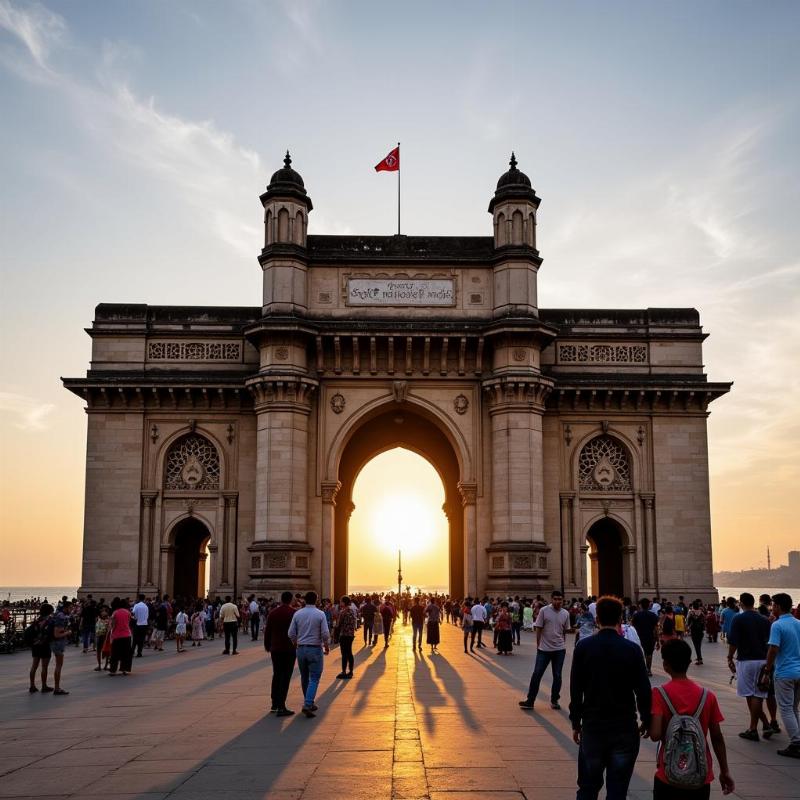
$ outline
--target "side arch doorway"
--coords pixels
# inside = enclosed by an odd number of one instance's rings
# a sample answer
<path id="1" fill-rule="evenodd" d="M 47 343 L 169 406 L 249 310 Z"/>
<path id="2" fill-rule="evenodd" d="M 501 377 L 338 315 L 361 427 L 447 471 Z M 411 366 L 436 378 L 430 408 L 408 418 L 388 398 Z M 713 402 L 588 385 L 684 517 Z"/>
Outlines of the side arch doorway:
<path id="1" fill-rule="evenodd" d="M 465 579 L 464 514 L 459 486 L 460 468 L 456 453 L 450 441 L 438 425 L 419 412 L 404 405 L 397 405 L 364 422 L 350 437 L 344 448 L 339 462 L 338 479 L 341 484 L 335 508 L 333 546 L 333 595 L 338 598 L 349 590 L 348 567 L 349 523 L 354 507 L 352 498 L 355 481 L 364 466 L 377 455 L 398 447 L 417 453 L 432 464 L 441 479 L 445 496 L 443 510 L 447 518 L 449 537 L 448 589 L 451 595 L 463 596 Z"/>
<path id="2" fill-rule="evenodd" d="M 208 553 L 207 548 L 210 538 L 210 532 L 202 522 L 194 517 L 188 517 L 178 522 L 173 530 L 172 577 L 172 597 L 195 598 L 204 597 L 206 593 L 206 574 Z"/>
<path id="3" fill-rule="evenodd" d="M 589 580 L 588 593 L 598 596 L 603 595 L 612 595 L 622 598 L 625 594 L 625 551 L 625 534 L 619 523 L 607 517 L 595 522 L 587 533 L 589 568 Z"/>

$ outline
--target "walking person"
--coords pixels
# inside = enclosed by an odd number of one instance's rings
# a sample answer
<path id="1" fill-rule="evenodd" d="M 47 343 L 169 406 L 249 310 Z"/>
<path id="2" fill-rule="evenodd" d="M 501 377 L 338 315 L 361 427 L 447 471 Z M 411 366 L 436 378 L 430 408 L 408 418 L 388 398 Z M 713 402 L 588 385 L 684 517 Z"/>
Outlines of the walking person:
<path id="1" fill-rule="evenodd" d="M 574 740 L 579 746 L 577 800 L 596 800 L 605 780 L 608 800 L 625 800 L 640 746 L 640 734 L 648 730 L 651 722 L 651 690 L 641 649 L 617 633 L 623 611 L 622 603 L 615 597 L 601 597 L 596 604 L 596 619 L 599 629 L 596 634 L 581 639 L 575 647 L 570 676 L 570 715 Z M 551 606 L 547 606 L 540 611 L 538 619 Z M 641 724 L 637 726 L 637 709 Z"/>
<path id="2" fill-rule="evenodd" d="M 152 636 L 152 648 L 154 652 L 163 652 L 163 647 L 167 632 L 169 623 L 169 614 L 166 602 L 161 602 L 157 604 L 154 617 L 154 628 Z"/>
<path id="3" fill-rule="evenodd" d="M 775 733 L 763 710 L 763 704 L 768 692 L 758 687 L 758 680 L 766 661 L 770 628 L 769 620 L 754 610 L 755 598 L 751 593 L 741 593 L 740 598 L 741 612 L 733 619 L 728 637 L 728 667 L 737 677 L 737 695 L 746 699 L 749 715 L 749 725 L 747 729 L 739 733 L 740 738 L 759 742 L 758 724 L 760 720 L 763 724 L 763 736 L 768 739 Z M 734 663 L 734 655 L 738 657 Z"/>
<path id="4" fill-rule="evenodd" d="M 24 640 L 31 650 L 32 662 L 29 675 L 30 681 L 29 692 L 34 693 L 39 691 L 36 685 L 36 673 L 40 670 L 41 682 L 41 693 L 53 692 L 53 687 L 47 685 L 48 668 L 51 656 L 50 639 L 51 632 L 50 628 L 51 616 L 54 611 L 53 606 L 47 603 L 40 605 L 38 618 L 25 629 Z"/>
<path id="5" fill-rule="evenodd" d="M 296 713 L 285 706 L 296 658 L 296 649 L 288 634 L 290 626 L 295 610 L 292 606 L 293 596 L 290 591 L 284 591 L 281 596 L 281 603 L 267 615 L 264 632 L 264 647 L 266 652 L 270 654 L 273 670 L 271 689 L 271 711 L 280 717 L 290 716 Z"/>
<path id="6" fill-rule="evenodd" d="M 705 613 L 702 607 L 702 602 L 698 599 L 693 602 L 686 616 L 686 628 L 690 635 L 694 648 L 696 656 L 695 665 L 703 665 L 702 654 L 702 645 L 705 634 Z"/>
<path id="7" fill-rule="evenodd" d="M 425 620 L 425 610 L 422 606 L 418 595 L 414 597 L 413 604 L 409 612 L 412 628 L 412 651 L 418 649 L 421 653 L 422 649 L 423 628 Z"/>
<path id="8" fill-rule="evenodd" d="M 707 738 L 709 734 L 720 768 L 719 780 L 724 794 L 734 792 L 735 784 L 728 767 L 726 748 L 720 724 L 724 719 L 714 693 L 688 679 L 686 674 L 692 660 L 691 648 L 685 641 L 674 639 L 662 646 L 663 667 L 672 680 L 652 690 L 652 718 L 649 731 L 650 738 L 659 744 L 653 792 L 653 800 L 708 800 L 714 779 L 712 758 Z M 698 721 L 702 730 L 706 763 L 692 764 L 690 760 L 684 762 L 671 758 L 667 740 L 671 737 L 670 720 L 676 716 Z M 683 785 L 670 784 L 671 774 L 677 768 L 682 774 Z M 700 784 L 698 788 L 685 788 L 685 784 L 693 778 Z M 685 732 L 686 726 L 682 725 L 676 730 Z M 694 765 L 694 773 L 686 774 Z"/>
<path id="9" fill-rule="evenodd" d="M 551 594 L 551 603 L 541 608 L 534 624 L 537 640 L 537 656 L 526 699 L 518 703 L 522 709 L 532 710 L 539 690 L 541 680 L 549 664 L 552 670 L 551 707 L 555 710 L 560 710 L 559 700 L 562 683 L 562 672 L 566 651 L 566 635 L 570 630 L 570 616 L 568 611 L 563 608 L 563 594 L 557 590 Z"/>
<path id="10" fill-rule="evenodd" d="M 220 607 L 219 617 L 222 623 L 224 633 L 225 645 L 223 654 L 231 654 L 231 642 L 233 647 L 232 652 L 233 655 L 238 654 L 238 629 L 240 614 L 238 607 L 231 600 L 231 596 L 225 596 L 225 603 Z"/>
<path id="11" fill-rule="evenodd" d="M 463 643 L 465 655 L 468 652 L 468 641 L 472 632 L 473 624 L 473 620 L 471 612 L 471 598 L 468 598 L 464 603 L 461 614 L 461 621 L 463 632 Z"/>
<path id="12" fill-rule="evenodd" d="M 191 618 L 191 625 L 192 647 L 196 646 L 200 647 L 205 636 L 205 621 L 206 617 L 202 602 L 198 602 L 195 607 L 195 610 Z"/>
<path id="13" fill-rule="evenodd" d="M 659 620 L 657 614 L 651 610 L 651 601 L 647 598 L 642 598 L 639 602 L 639 610 L 633 615 L 631 623 L 637 632 L 644 654 L 648 676 L 652 676 L 652 660 L 656 642 Z"/>
<path id="14" fill-rule="evenodd" d="M 790 739 L 789 746 L 776 752 L 780 755 L 800 759 L 800 620 L 792 614 L 793 605 L 791 595 L 779 593 L 773 596 L 773 613 L 780 615 L 771 625 L 765 671 L 774 677 L 776 698 L 785 730 Z"/>
<path id="15" fill-rule="evenodd" d="M 122 675 L 126 675 L 131 672 L 133 653 L 131 638 L 131 614 L 126 601 L 115 598 L 112 602 L 112 612 L 109 624 L 109 634 L 111 641 L 110 667 L 109 676 L 116 676 L 117 670 L 121 670 Z"/>
<path id="16" fill-rule="evenodd" d="M 375 618 L 377 609 L 370 596 L 361 608 L 360 612 L 363 623 L 363 630 L 364 646 L 372 646 L 373 633 Z"/>
<path id="17" fill-rule="evenodd" d="M 149 613 L 149 608 L 145 601 L 145 594 L 139 594 L 137 602 L 133 607 L 132 613 L 134 618 L 135 626 L 133 632 L 133 640 L 136 657 L 142 657 L 144 645 L 148 630 Z"/>
<path id="18" fill-rule="evenodd" d="M 394 608 L 387 595 L 384 602 L 379 609 L 382 620 L 384 641 L 384 648 L 389 648 L 389 640 L 391 636 L 393 628 L 393 624 L 396 614 L 396 613 Z"/>
<path id="19" fill-rule="evenodd" d="M 426 643 L 431 646 L 431 655 L 438 654 L 438 646 L 440 642 L 440 632 L 441 610 L 435 598 L 432 598 L 425 610 L 425 615 L 427 619 L 426 638 Z"/>
<path id="20" fill-rule="evenodd" d="M 251 595 L 249 599 L 249 616 L 251 637 L 251 641 L 257 641 L 259 637 L 260 615 L 260 607 L 255 595 Z"/>
<path id="21" fill-rule="evenodd" d="M 305 594 L 305 606 L 297 610 L 291 621 L 288 634 L 296 648 L 298 665 L 301 677 L 301 684 L 304 697 L 304 704 L 301 710 L 306 717 L 314 717 L 318 708 L 314 702 L 324 664 L 324 656 L 329 653 L 330 634 L 325 614 L 316 607 L 317 593 L 310 591 Z"/>
<path id="22" fill-rule="evenodd" d="M 474 651 L 476 636 L 478 642 L 477 647 L 481 648 L 485 647 L 482 641 L 482 634 L 487 618 L 487 612 L 485 606 L 476 600 L 475 604 L 471 607 L 472 625 L 472 629 L 470 637 L 470 651 Z"/>
<path id="23" fill-rule="evenodd" d="M 511 617 L 509 610 L 509 602 L 503 601 L 496 619 L 495 628 L 497 641 L 496 646 L 498 655 L 510 655 L 513 651 L 513 639 Z"/>
<path id="24" fill-rule="evenodd" d="M 53 695 L 65 695 L 70 694 L 61 687 L 61 675 L 63 667 L 65 649 L 70 635 L 70 613 L 72 606 L 71 601 L 65 600 L 61 606 L 51 618 L 49 623 L 50 631 L 50 647 L 51 653 L 55 660 L 55 666 L 53 676 L 54 685 L 53 690 Z"/>
<path id="25" fill-rule="evenodd" d="M 97 602 L 92 598 L 89 594 L 80 612 L 81 635 L 84 654 L 88 652 L 89 643 L 93 643 L 96 649 L 95 629 L 95 625 L 98 614 L 98 610 Z"/>
<path id="26" fill-rule="evenodd" d="M 108 648 L 105 647 L 109 631 L 109 626 L 108 609 L 104 606 L 99 608 L 99 613 L 95 625 L 95 635 L 94 633 L 97 665 L 93 671 L 109 670 L 110 642 Z"/>
<path id="27" fill-rule="evenodd" d="M 354 664 L 353 643 L 355 636 L 356 619 L 351 608 L 349 596 L 345 595 L 341 599 L 338 620 L 339 642 L 342 667 L 341 671 L 336 677 L 340 679 L 351 679 L 353 675 Z"/>
<path id="28" fill-rule="evenodd" d="M 188 616 L 181 605 L 176 616 L 176 626 L 175 633 L 176 649 L 177 653 L 181 653 L 185 651 L 184 644 L 187 632 L 187 627 L 189 620 Z"/>

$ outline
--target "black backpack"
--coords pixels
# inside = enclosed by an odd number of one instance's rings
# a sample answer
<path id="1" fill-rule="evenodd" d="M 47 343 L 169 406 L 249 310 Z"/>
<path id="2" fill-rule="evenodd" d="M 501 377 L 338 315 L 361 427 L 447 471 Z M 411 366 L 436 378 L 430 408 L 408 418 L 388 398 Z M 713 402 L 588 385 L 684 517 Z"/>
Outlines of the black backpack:
<path id="1" fill-rule="evenodd" d="M 49 619 L 45 620 L 39 619 L 30 624 L 25 630 L 23 634 L 23 640 L 27 648 L 48 646 L 51 640 L 51 628 L 49 623 Z"/>

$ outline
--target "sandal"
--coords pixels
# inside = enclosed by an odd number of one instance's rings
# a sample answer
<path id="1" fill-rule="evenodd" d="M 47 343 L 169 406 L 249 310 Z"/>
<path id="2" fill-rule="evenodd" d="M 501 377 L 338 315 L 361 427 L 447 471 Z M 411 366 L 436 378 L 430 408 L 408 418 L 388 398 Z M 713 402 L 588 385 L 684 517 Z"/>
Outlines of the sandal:
<path id="1" fill-rule="evenodd" d="M 55 690 L 54 690 L 53 694 L 56 695 L 67 695 L 70 693 L 69 692 L 60 688 Z"/>
<path id="2" fill-rule="evenodd" d="M 39 691 L 37 687 L 35 686 L 30 686 L 29 689 L 29 693 L 35 693 Z"/>

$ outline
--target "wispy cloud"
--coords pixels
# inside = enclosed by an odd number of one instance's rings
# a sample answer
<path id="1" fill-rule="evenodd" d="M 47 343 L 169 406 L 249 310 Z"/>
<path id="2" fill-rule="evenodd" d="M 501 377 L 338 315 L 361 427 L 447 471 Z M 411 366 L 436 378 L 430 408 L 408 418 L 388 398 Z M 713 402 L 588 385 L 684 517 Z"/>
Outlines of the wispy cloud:
<path id="1" fill-rule="evenodd" d="M 24 9 L 15 7 L 7 0 L 0 0 L 0 27 L 15 36 L 23 45 L 34 62 L 43 73 L 51 73 L 48 57 L 52 48 L 63 41 L 66 30 L 64 19 L 38 3 L 29 3 Z"/>
<path id="2" fill-rule="evenodd" d="M 48 418 L 55 408 L 54 404 L 41 402 L 35 398 L 12 392 L 0 392 L 0 411 L 11 416 L 13 427 L 26 431 L 42 431 L 47 429 L 49 422 Z"/>

